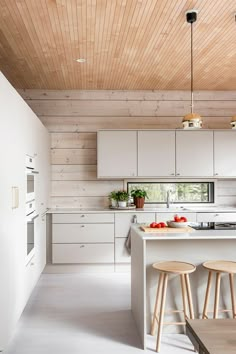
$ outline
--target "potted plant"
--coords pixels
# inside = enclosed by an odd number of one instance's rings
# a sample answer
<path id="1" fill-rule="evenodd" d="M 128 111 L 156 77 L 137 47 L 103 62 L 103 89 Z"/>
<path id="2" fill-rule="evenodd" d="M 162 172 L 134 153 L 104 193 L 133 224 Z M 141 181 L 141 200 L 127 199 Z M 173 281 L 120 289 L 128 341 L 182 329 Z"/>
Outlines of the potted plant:
<path id="1" fill-rule="evenodd" d="M 119 191 L 117 192 L 117 196 L 118 206 L 121 207 L 125 207 L 127 206 L 127 202 L 129 198 L 129 194 L 125 191 Z"/>
<path id="2" fill-rule="evenodd" d="M 117 207 L 117 191 L 114 191 L 110 192 L 110 193 L 108 197 L 111 203 L 112 208 L 113 207 Z"/>
<path id="3" fill-rule="evenodd" d="M 144 206 L 146 196 L 148 199 L 147 194 L 147 192 L 143 189 L 135 189 L 131 191 L 131 197 L 133 197 L 134 203 L 137 209 L 138 208 L 143 208 Z"/>

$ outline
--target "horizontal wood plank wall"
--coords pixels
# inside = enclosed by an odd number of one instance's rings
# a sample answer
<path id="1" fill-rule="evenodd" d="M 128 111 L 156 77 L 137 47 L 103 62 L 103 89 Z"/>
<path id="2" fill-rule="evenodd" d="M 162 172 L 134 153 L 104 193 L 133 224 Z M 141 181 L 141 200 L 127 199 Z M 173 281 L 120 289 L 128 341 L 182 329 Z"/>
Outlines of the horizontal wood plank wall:
<path id="1" fill-rule="evenodd" d="M 104 207 L 108 205 L 108 200 L 107 196 L 111 190 L 123 188 L 123 180 L 117 180 L 101 181 L 96 178 L 96 134 L 99 129 L 140 129 L 181 128 L 182 116 L 190 112 L 190 92 L 182 91 L 117 91 L 91 90 L 87 91 L 71 90 L 65 91 L 45 90 L 18 90 L 22 96 L 44 123 L 51 133 L 51 180 L 51 207 L 77 207 L 81 208 L 98 207 Z M 230 128 L 231 116 L 236 114 L 236 91 L 198 91 L 194 93 L 195 103 L 195 111 L 203 116 L 203 128 Z M 236 183 L 232 181 L 219 181 L 218 202 L 224 204 L 235 204 L 236 196 Z"/>

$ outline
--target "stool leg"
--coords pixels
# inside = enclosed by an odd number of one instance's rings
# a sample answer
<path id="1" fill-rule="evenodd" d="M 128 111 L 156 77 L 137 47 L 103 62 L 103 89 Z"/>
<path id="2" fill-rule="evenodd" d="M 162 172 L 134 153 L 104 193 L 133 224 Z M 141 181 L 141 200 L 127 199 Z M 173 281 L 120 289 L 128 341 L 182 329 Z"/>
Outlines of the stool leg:
<path id="1" fill-rule="evenodd" d="M 163 282 L 164 282 L 162 289 L 161 300 L 160 312 L 160 316 L 158 324 L 158 330 L 156 346 L 156 352 L 159 352 L 160 350 L 160 343 L 162 331 L 164 314 L 165 304 L 166 298 L 166 294 L 168 279 L 168 274 L 165 273 Z"/>
<path id="2" fill-rule="evenodd" d="M 217 272 L 216 275 L 215 293 L 215 297 L 214 308 L 213 318 L 216 319 L 218 316 L 219 299 L 220 287 L 221 273 Z"/>
<path id="3" fill-rule="evenodd" d="M 209 271 L 208 278 L 207 286 L 206 291 L 204 305 L 202 318 L 204 319 L 207 318 L 207 314 L 208 304 L 210 292 L 211 287 L 212 273 L 213 272 Z"/>
<path id="4" fill-rule="evenodd" d="M 232 308 L 232 312 L 233 318 L 236 318 L 236 313 L 235 302 L 234 287 L 234 277 L 233 273 L 230 273 L 229 276 L 230 285 L 231 295 Z"/>
<path id="5" fill-rule="evenodd" d="M 191 288 L 190 286 L 189 275 L 187 274 L 185 274 L 185 278 L 187 293 L 188 302 L 189 306 L 190 319 L 194 319 L 194 314 L 192 298 Z"/>
<path id="6" fill-rule="evenodd" d="M 184 314 L 184 319 L 186 320 L 187 317 L 188 319 L 187 312 L 186 296 L 186 292 L 185 281 L 184 274 L 181 274 L 180 277 L 181 281 L 182 297 L 183 304 Z"/>
<path id="7" fill-rule="evenodd" d="M 161 290 L 162 292 L 163 283 L 164 273 L 160 273 L 159 278 L 157 290 L 156 294 L 155 309 L 154 307 L 153 319 L 151 329 L 151 335 L 153 335 L 155 334 L 155 330 L 157 319 L 158 312 L 160 300 L 161 298 Z"/>

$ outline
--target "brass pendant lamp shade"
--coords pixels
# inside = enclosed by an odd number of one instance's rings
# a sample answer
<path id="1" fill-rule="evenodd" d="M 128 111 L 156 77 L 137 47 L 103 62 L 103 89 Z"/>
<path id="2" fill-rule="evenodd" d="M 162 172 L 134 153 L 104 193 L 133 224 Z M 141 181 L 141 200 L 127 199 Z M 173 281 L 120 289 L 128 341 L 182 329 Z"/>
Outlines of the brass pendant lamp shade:
<path id="1" fill-rule="evenodd" d="M 197 10 L 190 10 L 186 12 L 186 19 L 189 24 L 190 22 L 191 28 L 191 113 L 188 114 L 184 116 L 182 121 L 183 125 L 183 128 L 186 129 L 192 128 L 194 129 L 199 128 L 197 129 L 202 128 L 202 121 L 201 116 L 193 111 L 194 106 L 193 101 L 193 23 L 196 22 L 197 18 Z"/>
<path id="2" fill-rule="evenodd" d="M 232 129 L 236 129 L 236 116 L 233 116 L 231 120 L 231 125 Z"/>

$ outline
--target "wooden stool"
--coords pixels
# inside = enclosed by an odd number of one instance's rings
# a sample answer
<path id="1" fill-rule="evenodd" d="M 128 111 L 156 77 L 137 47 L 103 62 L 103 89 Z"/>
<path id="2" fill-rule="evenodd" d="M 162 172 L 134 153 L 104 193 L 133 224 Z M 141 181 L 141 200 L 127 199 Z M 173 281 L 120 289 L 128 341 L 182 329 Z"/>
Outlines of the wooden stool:
<path id="1" fill-rule="evenodd" d="M 187 296 L 189 311 L 189 318 L 194 320 L 194 313 L 193 308 L 191 291 L 190 287 L 189 274 L 195 271 L 196 267 L 189 263 L 173 261 L 166 261 L 153 264 L 154 269 L 160 272 L 159 280 L 157 289 L 155 306 L 154 311 L 152 324 L 151 329 L 151 334 L 154 335 L 155 331 L 156 323 L 158 323 L 158 329 L 156 347 L 156 351 L 159 352 L 160 350 L 160 344 L 163 324 L 169 324 L 184 325 L 186 322 L 173 322 L 165 323 L 163 322 L 165 305 L 166 298 L 166 294 L 168 279 L 168 274 L 176 274 L 180 276 L 181 285 L 182 293 L 183 306 L 183 310 L 176 310 L 172 312 L 183 312 L 186 320 L 187 317 L 187 311 L 186 294 Z M 159 316 L 157 315 L 159 311 Z"/>
<path id="2" fill-rule="evenodd" d="M 229 278 L 231 297 L 233 318 L 236 318 L 235 300 L 234 289 L 234 281 L 233 277 L 236 272 L 236 262 L 230 261 L 226 261 L 208 261 L 203 263 L 203 267 L 209 271 L 206 291 L 202 319 L 207 319 L 208 318 L 207 314 L 208 304 L 211 286 L 212 274 L 214 273 L 216 274 L 215 291 L 213 318 L 216 319 L 218 316 L 218 312 L 229 312 L 232 311 L 227 309 L 223 310 L 219 310 L 219 299 L 220 289 L 221 273 L 225 273 L 229 274 Z"/>

